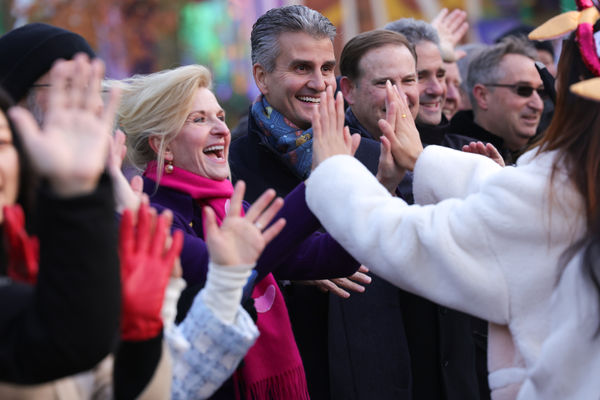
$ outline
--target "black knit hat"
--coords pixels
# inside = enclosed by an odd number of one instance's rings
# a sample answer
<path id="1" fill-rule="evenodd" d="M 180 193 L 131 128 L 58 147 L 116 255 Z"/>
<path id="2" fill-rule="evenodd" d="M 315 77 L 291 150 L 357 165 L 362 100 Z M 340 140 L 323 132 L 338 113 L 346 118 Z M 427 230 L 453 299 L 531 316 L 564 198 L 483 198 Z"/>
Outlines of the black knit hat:
<path id="1" fill-rule="evenodd" d="M 13 30 L 0 37 L 0 84 L 17 102 L 23 99 L 32 85 L 43 75 L 49 71 L 56 59 L 72 59 L 74 55 L 80 52 L 88 54 L 92 59 L 96 55 L 84 38 L 79 35 L 69 31 L 43 23 L 32 23 Z"/>

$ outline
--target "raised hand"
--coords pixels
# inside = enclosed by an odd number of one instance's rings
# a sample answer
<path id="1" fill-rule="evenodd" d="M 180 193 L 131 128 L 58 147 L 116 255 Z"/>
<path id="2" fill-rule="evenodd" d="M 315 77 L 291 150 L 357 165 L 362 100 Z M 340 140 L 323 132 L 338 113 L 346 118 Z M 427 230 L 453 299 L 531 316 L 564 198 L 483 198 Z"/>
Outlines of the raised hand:
<path id="1" fill-rule="evenodd" d="M 502 167 L 506 166 L 505 165 L 504 160 L 498 151 L 491 143 L 484 144 L 479 141 L 477 142 L 472 142 L 467 145 L 463 145 L 462 151 L 471 153 L 478 154 L 485 156 L 491 159 Z"/>
<path id="2" fill-rule="evenodd" d="M 125 135 L 121 130 L 117 129 L 110 141 L 110 149 L 107 162 L 107 169 L 112 179 L 116 210 L 118 213 L 122 213 L 125 209 L 137 210 L 141 202 L 143 190 L 143 179 L 139 176 L 134 176 L 129 184 L 121 168 L 126 151 L 125 140 Z"/>
<path id="3" fill-rule="evenodd" d="M 36 284 L 39 264 L 39 241 L 37 237 L 33 236 L 29 236 L 25 230 L 25 220 L 24 213 L 20 205 L 16 204 L 11 206 L 4 206 L 3 211 L 4 219 L 3 226 L 8 256 L 8 260 L 7 275 L 16 281 L 32 284 Z"/>
<path id="4" fill-rule="evenodd" d="M 155 210 L 151 209 L 146 202 L 142 202 L 137 213 L 137 226 L 135 226 L 133 212 L 128 209 L 123 212 L 120 229 L 119 251 L 121 263 L 122 297 L 121 337 L 125 340 L 146 340 L 157 336 L 162 328 L 161 310 L 167 284 L 183 244 L 183 235 L 181 231 L 174 231 L 171 241 L 169 233 L 173 214 L 167 210 L 157 217 Z"/>
<path id="5" fill-rule="evenodd" d="M 104 73 L 104 65 L 98 58 L 90 62 L 86 54 L 77 54 L 72 62 L 57 61 L 50 72 L 50 84 L 47 111 L 44 118 L 44 126 L 40 127 L 28 111 L 20 107 L 13 108 L 8 112 L 21 133 L 27 151 L 34 166 L 41 175 L 46 176 L 56 193 L 63 196 L 69 196 L 86 193 L 94 189 L 98 179 L 105 166 L 113 120 L 119 97 L 118 91 L 112 90 L 107 106 L 102 109 L 98 107 L 98 99 L 101 89 L 101 83 Z"/>
<path id="6" fill-rule="evenodd" d="M 234 192 L 230 202 L 230 210 L 219 228 L 217 224 L 215 213 L 210 207 L 204 207 L 204 222 L 205 240 L 211 260 L 215 263 L 222 266 L 254 265 L 265 247 L 285 226 L 285 220 L 281 218 L 270 226 L 268 225 L 283 205 L 283 199 L 279 198 L 275 199 L 275 191 L 270 189 L 261 195 L 247 211 L 245 216 L 241 216 L 245 185 L 243 181 L 239 181 L 235 186 Z"/>
<path id="7" fill-rule="evenodd" d="M 353 155 L 356 151 L 360 142 L 360 135 L 356 134 L 350 135 L 349 128 L 344 126 L 345 118 L 343 99 L 341 92 L 339 92 L 334 100 L 333 95 L 333 90 L 331 86 L 328 86 L 325 92 L 321 93 L 319 106 L 314 110 L 312 121 L 313 137 L 313 170 L 324 160 L 332 156 L 340 154 Z"/>
<path id="8" fill-rule="evenodd" d="M 431 24 L 437 31 L 440 38 L 440 45 L 443 57 L 445 61 L 455 61 L 458 57 L 455 56 L 454 51 L 455 48 L 462 39 L 469 29 L 469 25 L 467 19 L 467 14 L 465 11 L 458 9 L 454 9 L 451 13 L 445 7 L 431 22 Z"/>
<path id="9" fill-rule="evenodd" d="M 399 183 L 401 179 L 400 173 L 403 175 L 402 169 L 413 170 L 417 159 L 423 149 L 422 144 L 408 105 L 406 97 L 402 91 L 396 86 L 392 86 L 388 80 L 386 83 L 386 119 L 379 119 L 378 124 L 385 138 L 389 141 L 392 155 L 397 168 L 397 178 L 400 177 Z"/>

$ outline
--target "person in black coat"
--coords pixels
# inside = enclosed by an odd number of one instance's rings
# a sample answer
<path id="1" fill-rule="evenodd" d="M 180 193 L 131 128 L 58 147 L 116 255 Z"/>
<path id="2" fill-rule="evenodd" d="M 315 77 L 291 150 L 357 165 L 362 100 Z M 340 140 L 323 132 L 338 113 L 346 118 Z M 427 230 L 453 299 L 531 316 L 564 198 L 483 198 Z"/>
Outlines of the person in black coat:
<path id="1" fill-rule="evenodd" d="M 335 35 L 335 27 L 321 14 L 304 6 L 289 6 L 270 10 L 258 19 L 254 26 L 251 37 L 254 79 L 263 95 L 251 106 L 246 128 L 235 128 L 246 132 L 231 143 L 229 159 L 233 181 L 244 180 L 247 185 L 245 200 L 252 202 L 268 188 L 273 188 L 279 196 L 285 196 L 310 174 L 311 152 L 311 117 L 320 93 L 328 86 L 335 87 L 333 39 Z M 311 399 L 331 399 L 329 383 L 328 326 L 328 294 L 322 292 L 317 286 L 284 282 L 283 290 L 295 337 L 305 369 Z M 355 156 L 375 174 L 379 158 L 379 143 L 367 138 L 362 138 Z M 352 275 L 360 283 L 367 283 L 371 279 L 360 273 Z M 334 290 L 339 289 L 330 281 L 318 283 Z M 349 280 L 338 281 L 353 286 Z"/>
<path id="2" fill-rule="evenodd" d="M 439 399 L 476 399 L 489 398 L 490 394 L 487 382 L 486 345 L 487 323 L 460 312 L 443 307 L 423 298 L 400 290 L 406 334 L 410 348 L 414 398 Z M 384 28 L 403 34 L 415 49 L 418 84 L 419 108 L 415 121 L 423 146 L 438 145 L 460 150 L 475 139 L 457 134 L 450 134 L 448 121 L 442 111 L 446 95 L 445 71 L 439 46 L 440 40 L 434 27 L 427 22 L 406 18 L 389 23 Z"/>
<path id="3" fill-rule="evenodd" d="M 100 115 L 86 100 L 90 90 L 98 90 L 103 68 L 99 60 L 90 64 L 83 55 L 78 57 L 74 64 L 58 63 L 50 79 L 52 84 L 47 119 L 42 132 L 30 114 L 22 108 L 9 109 L 11 103 L 4 91 L 0 95 L 0 126 L 2 158 L 1 175 L 5 180 L 2 186 L 2 223 L 5 241 L 9 244 L 3 255 L 0 266 L 5 272 L 0 281 L 0 303 L 7 305 L 0 314 L 0 381 L 27 385 L 50 381 L 92 368 L 109 353 L 117 335 L 120 311 L 120 282 L 111 180 L 103 173 L 109 142 L 109 137 L 116 101 L 112 101 L 106 111 Z M 29 187 L 18 187 L 18 173 L 10 175 L 10 170 L 26 174 L 28 159 L 42 180 L 36 196 L 34 221 L 30 212 L 24 215 L 15 204 L 18 198 L 27 207 L 24 193 Z M 24 216 L 30 221 L 39 240 L 39 272 L 38 267 L 36 240 L 25 231 Z M 72 85 L 66 86 L 67 78 L 76 76 Z M 22 136 L 17 134 L 12 122 L 16 124 Z"/>

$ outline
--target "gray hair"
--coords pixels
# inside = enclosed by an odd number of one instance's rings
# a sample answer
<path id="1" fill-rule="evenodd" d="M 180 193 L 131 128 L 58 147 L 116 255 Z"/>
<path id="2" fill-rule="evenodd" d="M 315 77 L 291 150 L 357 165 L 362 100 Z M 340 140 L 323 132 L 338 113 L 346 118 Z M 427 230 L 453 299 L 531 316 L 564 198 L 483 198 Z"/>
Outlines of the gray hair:
<path id="1" fill-rule="evenodd" d="M 480 43 L 471 43 L 460 46 L 458 46 L 456 50 L 460 51 L 464 51 L 466 55 L 456 61 L 459 71 L 461 78 L 461 89 L 466 93 L 470 92 L 467 86 L 468 69 L 471 62 L 477 55 L 481 51 L 487 47 L 487 45 Z"/>
<path id="2" fill-rule="evenodd" d="M 272 72 L 276 64 L 276 59 L 280 52 L 278 39 L 281 34 L 287 32 L 304 32 L 316 38 L 329 38 L 333 43 L 336 33 L 336 28 L 328 19 L 318 12 L 303 5 L 294 5 L 271 9 L 257 19 L 253 27 L 251 34 L 251 58 L 253 64 L 260 64 L 265 68 L 267 72 Z"/>
<path id="3" fill-rule="evenodd" d="M 475 110 L 476 106 L 476 101 L 473 94 L 473 87 L 478 84 L 497 82 L 503 78 L 504 74 L 499 65 L 505 55 L 512 54 L 518 54 L 529 58 L 536 61 L 536 52 L 534 47 L 524 39 L 517 37 L 507 37 L 500 42 L 483 49 L 476 54 L 469 64 L 467 78 L 467 88 L 472 105 Z"/>
<path id="4" fill-rule="evenodd" d="M 440 40 L 436 29 L 430 24 L 421 20 L 416 20 L 413 18 L 402 18 L 395 21 L 393 21 L 384 26 L 384 29 L 394 31 L 403 34 L 411 44 L 416 45 L 423 41 L 427 41 L 432 42 L 439 47 L 440 45 Z"/>

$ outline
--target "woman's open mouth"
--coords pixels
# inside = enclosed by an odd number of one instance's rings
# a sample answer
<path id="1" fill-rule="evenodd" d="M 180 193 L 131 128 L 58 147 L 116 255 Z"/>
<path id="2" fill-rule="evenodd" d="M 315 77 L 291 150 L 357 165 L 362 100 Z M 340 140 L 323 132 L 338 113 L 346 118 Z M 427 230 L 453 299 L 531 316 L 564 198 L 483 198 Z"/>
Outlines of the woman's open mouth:
<path id="1" fill-rule="evenodd" d="M 211 158 L 218 160 L 224 160 L 224 145 L 214 145 L 208 147 L 203 150 L 203 153 L 207 155 L 210 159 Z"/>

